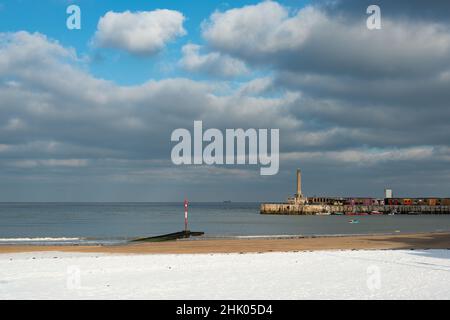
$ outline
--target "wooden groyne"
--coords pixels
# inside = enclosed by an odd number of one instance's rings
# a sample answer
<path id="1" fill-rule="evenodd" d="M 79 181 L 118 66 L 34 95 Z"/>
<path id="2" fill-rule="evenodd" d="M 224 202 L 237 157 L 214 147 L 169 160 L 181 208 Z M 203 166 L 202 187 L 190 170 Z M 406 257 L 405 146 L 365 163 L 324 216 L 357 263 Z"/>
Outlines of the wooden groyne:
<path id="1" fill-rule="evenodd" d="M 412 205 L 325 205 L 303 204 L 296 204 L 281 203 L 277 204 L 262 204 L 260 210 L 261 214 L 284 215 L 323 215 L 340 214 L 367 213 L 378 212 L 384 214 L 389 214 L 393 213 L 400 214 L 450 214 L 450 206 L 432 206 L 422 205 L 418 206 Z"/>
<path id="2" fill-rule="evenodd" d="M 159 242 L 170 241 L 189 238 L 194 237 L 203 236 L 205 232 L 203 232 L 202 232 L 180 231 L 182 232 L 179 232 L 168 234 L 158 236 L 142 238 L 135 239 L 130 242 Z"/>

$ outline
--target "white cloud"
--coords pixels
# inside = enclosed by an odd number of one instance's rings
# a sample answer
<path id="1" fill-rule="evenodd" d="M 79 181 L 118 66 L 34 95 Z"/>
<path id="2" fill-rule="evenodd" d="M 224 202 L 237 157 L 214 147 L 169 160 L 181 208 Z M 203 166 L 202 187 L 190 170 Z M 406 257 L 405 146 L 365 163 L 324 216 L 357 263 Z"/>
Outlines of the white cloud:
<path id="1" fill-rule="evenodd" d="M 0 144 L 0 152 L 2 152 L 6 151 L 10 148 L 9 146 L 4 144 Z"/>
<path id="2" fill-rule="evenodd" d="M 280 27 L 281 23 L 288 18 L 288 13 L 286 9 L 278 3 L 270 1 L 266 1 L 256 5 L 246 6 L 242 8 L 231 9 L 224 12 L 216 12 L 211 16 L 209 20 L 204 22 L 202 27 L 204 37 L 214 46 L 223 49 L 231 51 L 238 48 L 246 50 L 257 51 L 268 51 L 273 50 L 275 38 L 273 36 Z"/>
<path id="3" fill-rule="evenodd" d="M 154 11 L 140 12 L 133 12 L 127 11 L 120 13 L 109 11 L 99 20 L 96 33 L 94 39 L 94 44 L 100 47 L 114 48 L 124 50 L 136 55 L 151 55 L 163 49 L 169 41 L 173 40 L 177 37 L 182 36 L 186 34 L 183 24 L 185 18 L 183 14 L 177 11 L 164 9 L 159 9 Z"/>
<path id="4" fill-rule="evenodd" d="M 14 162 L 12 165 L 19 168 L 31 168 L 43 166 L 44 167 L 84 167 L 88 165 L 88 161 L 84 159 L 46 159 L 42 160 L 22 160 Z"/>
<path id="5" fill-rule="evenodd" d="M 11 131 L 15 130 L 19 130 L 25 128 L 26 125 L 25 124 L 20 118 L 10 118 L 5 127 L 5 130 L 11 130 Z"/>
<path id="6" fill-rule="evenodd" d="M 282 160 L 287 160 L 320 161 L 329 161 L 347 163 L 351 163 L 363 166 L 373 165 L 381 162 L 402 161 L 417 161 L 430 159 L 432 157 L 437 154 L 435 148 L 428 146 L 393 149 L 386 148 L 384 149 L 351 149 L 339 151 L 328 151 L 306 152 L 298 152 L 286 153 L 281 156 Z"/>
<path id="7" fill-rule="evenodd" d="M 1 52 L 0 57 L 0 74 L 5 73 L 16 68 L 21 68 L 30 64 L 30 55 L 33 55 L 33 59 L 39 62 L 40 65 L 45 65 L 66 59 L 75 61 L 78 60 L 75 51 L 71 48 L 66 48 L 60 45 L 58 41 L 48 39 L 45 35 L 38 33 L 30 33 L 23 31 L 12 33 L 0 33 L 0 48 Z M 15 87 L 20 86 L 20 82 L 14 80 L 10 80 L 5 82 L 8 86 Z"/>
<path id="8" fill-rule="evenodd" d="M 265 77 L 261 78 L 257 78 L 250 81 L 244 84 L 239 90 L 239 94 L 246 95 L 261 95 L 271 90 L 271 88 L 272 90 L 274 85 L 273 80 L 271 77 Z"/>
<path id="9" fill-rule="evenodd" d="M 196 72 L 200 72 L 216 76 L 225 77 L 234 77 L 248 73 L 248 70 L 244 62 L 218 52 L 212 52 L 204 54 L 200 53 L 202 47 L 194 44 L 187 44 L 182 49 L 183 56 L 180 62 L 182 67 L 189 71 Z"/>

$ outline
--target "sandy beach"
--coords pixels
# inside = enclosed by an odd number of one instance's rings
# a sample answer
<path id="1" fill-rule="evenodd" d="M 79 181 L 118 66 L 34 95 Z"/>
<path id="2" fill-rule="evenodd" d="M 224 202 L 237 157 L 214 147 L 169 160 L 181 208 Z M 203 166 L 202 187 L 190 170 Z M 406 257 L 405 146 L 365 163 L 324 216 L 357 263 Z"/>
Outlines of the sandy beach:
<path id="1" fill-rule="evenodd" d="M 210 239 L 186 240 L 155 243 L 132 243 L 114 246 L 44 246 L 22 245 L 8 245 L 0 246 L 0 253 L 43 252 L 47 251 L 91 253 L 151 254 L 194 254 L 217 253 L 250 253 L 283 252 L 337 250 L 356 250 L 419 249 L 450 249 L 450 233 L 421 233 L 415 234 L 372 235 L 356 236 L 301 237 L 283 238 L 255 238 L 233 239 Z"/>
<path id="2" fill-rule="evenodd" d="M 445 233 L 429 234 L 387 235 L 279 239 L 230 239 L 179 241 L 160 243 L 131 244 L 118 246 L 0 246 L 0 299 L 263 299 L 450 299 L 450 249 L 450 234 Z"/>

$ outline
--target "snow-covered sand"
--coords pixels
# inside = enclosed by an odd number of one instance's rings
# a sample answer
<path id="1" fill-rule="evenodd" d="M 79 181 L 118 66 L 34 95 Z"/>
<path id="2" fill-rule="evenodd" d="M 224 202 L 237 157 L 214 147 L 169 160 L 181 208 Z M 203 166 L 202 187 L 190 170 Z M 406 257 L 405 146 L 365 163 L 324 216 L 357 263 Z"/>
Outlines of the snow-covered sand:
<path id="1" fill-rule="evenodd" d="M 450 299 L 450 250 L 410 250 L 404 251 L 341 251 L 251 254 L 175 255 L 118 255 L 44 252 L 40 253 L 0 254 L 0 299 L 7 299 L 401 299 Z"/>

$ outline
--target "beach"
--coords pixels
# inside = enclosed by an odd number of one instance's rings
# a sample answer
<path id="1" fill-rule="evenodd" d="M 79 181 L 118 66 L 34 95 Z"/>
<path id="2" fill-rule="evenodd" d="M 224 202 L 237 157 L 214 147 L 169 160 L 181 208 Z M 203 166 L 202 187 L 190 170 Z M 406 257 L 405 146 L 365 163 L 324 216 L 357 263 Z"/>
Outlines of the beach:
<path id="1" fill-rule="evenodd" d="M 220 253 L 249 253 L 282 252 L 328 250 L 356 250 L 419 249 L 450 249 L 450 233 L 416 233 L 411 234 L 364 235 L 346 236 L 276 237 L 244 237 L 217 239 L 207 239 L 185 240 L 151 243 L 130 243 L 122 245 L 106 246 L 93 245 L 89 246 L 77 245 L 56 246 L 14 245 L 0 245 L 0 254 L 5 253 L 37 252 L 44 251 L 74 252 L 87 253 L 136 254 L 197 254 Z"/>
<path id="2" fill-rule="evenodd" d="M 0 246 L 0 299 L 329 299 L 450 299 L 450 249 L 450 234 L 446 233 L 426 234 L 291 238 L 287 239 L 258 238 L 179 241 L 160 243 L 131 244 L 116 246 Z"/>
<path id="3" fill-rule="evenodd" d="M 450 299 L 450 250 L 374 250 L 346 251 L 325 251 L 249 254 L 158 254 L 150 255 L 136 254 L 132 255 L 116 254 L 64 252 L 45 252 L 0 254 L 0 299 L 175 299 L 180 300 L 203 299 L 236 300 L 256 299 L 267 300 L 290 299 Z"/>

